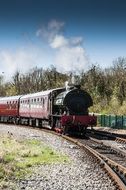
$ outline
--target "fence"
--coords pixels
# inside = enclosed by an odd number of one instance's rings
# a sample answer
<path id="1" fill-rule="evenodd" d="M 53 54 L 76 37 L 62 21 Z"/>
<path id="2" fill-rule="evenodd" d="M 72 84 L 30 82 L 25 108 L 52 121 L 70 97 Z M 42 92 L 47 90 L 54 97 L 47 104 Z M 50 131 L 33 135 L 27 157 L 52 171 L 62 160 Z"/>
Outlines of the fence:
<path id="1" fill-rule="evenodd" d="M 126 116 L 122 116 L 112 115 L 99 115 L 97 116 L 98 120 L 98 124 L 99 124 L 104 127 L 109 127 L 119 129 L 126 129 Z"/>

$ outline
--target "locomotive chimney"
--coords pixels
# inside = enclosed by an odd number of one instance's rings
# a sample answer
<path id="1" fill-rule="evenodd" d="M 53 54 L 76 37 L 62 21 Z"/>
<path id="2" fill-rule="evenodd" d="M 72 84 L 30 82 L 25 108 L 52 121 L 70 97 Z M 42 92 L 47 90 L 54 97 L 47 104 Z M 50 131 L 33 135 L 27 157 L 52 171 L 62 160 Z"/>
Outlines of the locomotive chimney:
<path id="1" fill-rule="evenodd" d="M 71 80 L 72 85 L 75 85 L 75 79 L 74 75 L 72 75 Z"/>
<path id="2" fill-rule="evenodd" d="M 65 87 L 67 91 L 69 87 L 68 82 L 67 80 L 65 83 Z"/>

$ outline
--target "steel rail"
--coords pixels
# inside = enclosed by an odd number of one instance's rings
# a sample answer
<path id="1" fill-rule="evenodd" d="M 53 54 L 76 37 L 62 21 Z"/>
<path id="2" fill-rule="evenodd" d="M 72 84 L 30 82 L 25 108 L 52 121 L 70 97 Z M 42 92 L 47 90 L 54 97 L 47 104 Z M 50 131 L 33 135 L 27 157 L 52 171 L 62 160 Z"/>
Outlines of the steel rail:
<path id="1" fill-rule="evenodd" d="M 99 137 L 108 138 L 108 139 L 111 138 L 115 140 L 117 140 L 121 142 L 121 141 L 126 143 L 126 134 L 121 134 L 115 133 L 108 131 L 102 131 L 94 129 L 90 130 L 92 129 L 88 129 L 87 132 L 92 135 L 98 135 Z"/>
<path id="2" fill-rule="evenodd" d="M 106 171 L 104 172 L 107 172 L 110 178 L 111 178 L 115 185 L 117 189 L 122 190 L 126 190 L 125 179 L 126 181 L 126 168 L 125 168 L 120 165 L 119 165 L 115 162 L 111 160 L 94 150 L 90 147 L 79 142 L 79 141 L 67 136 L 63 135 L 62 136 L 63 138 L 75 144 L 84 149 L 87 153 L 93 157 L 96 162 Z"/>
<path id="3" fill-rule="evenodd" d="M 109 147 L 120 155 L 123 156 L 125 156 L 126 158 L 126 151 L 123 150 L 115 147 L 116 146 L 110 145 L 109 145 L 105 142 L 101 142 L 101 140 L 95 139 L 91 137 L 90 138 L 91 140 L 102 145 L 102 144 L 106 146 L 107 147 Z"/>

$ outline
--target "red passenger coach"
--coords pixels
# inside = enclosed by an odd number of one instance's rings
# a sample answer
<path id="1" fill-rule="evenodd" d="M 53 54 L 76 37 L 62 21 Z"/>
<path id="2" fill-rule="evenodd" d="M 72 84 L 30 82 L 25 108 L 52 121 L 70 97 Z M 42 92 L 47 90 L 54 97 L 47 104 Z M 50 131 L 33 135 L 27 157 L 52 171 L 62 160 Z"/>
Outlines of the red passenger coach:
<path id="1" fill-rule="evenodd" d="M 4 122 L 10 121 L 15 118 L 18 117 L 19 113 L 19 102 L 20 96 L 13 96 L 11 97 L 6 97 L 0 98 L 0 117 L 1 121 L 6 121 Z"/>
<path id="2" fill-rule="evenodd" d="M 20 99 L 19 116 L 20 116 L 19 120 L 21 124 L 27 123 L 28 124 L 36 126 L 53 128 L 51 127 L 53 127 L 53 122 L 52 124 L 53 118 L 53 106 L 54 96 L 58 95 L 57 94 L 57 91 L 63 91 L 63 89 L 61 88 L 57 89 L 55 89 L 44 91 L 43 91 L 36 93 L 25 95 L 23 95 Z"/>
<path id="3" fill-rule="evenodd" d="M 40 92 L 32 94 L 25 95 L 21 97 L 20 102 L 20 106 L 19 113 L 20 117 L 37 118 L 43 118 L 47 119 L 50 113 L 49 106 L 49 98 L 51 90 L 50 92 L 50 90 L 48 91 Z"/>

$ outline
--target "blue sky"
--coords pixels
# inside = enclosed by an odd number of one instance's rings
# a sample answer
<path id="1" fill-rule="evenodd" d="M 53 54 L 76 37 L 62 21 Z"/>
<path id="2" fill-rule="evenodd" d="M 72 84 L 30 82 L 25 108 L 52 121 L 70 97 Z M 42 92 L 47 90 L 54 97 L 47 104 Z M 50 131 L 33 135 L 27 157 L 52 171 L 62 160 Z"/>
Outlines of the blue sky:
<path id="1" fill-rule="evenodd" d="M 77 71 L 86 70 L 90 64 L 99 64 L 102 68 L 112 65 L 113 60 L 121 56 L 126 56 L 126 0 L 0 0 L 0 65 L 1 63 L 0 72 L 4 72 L 6 76 L 11 76 L 17 69 L 24 72 L 35 66 L 42 67 L 53 65 L 60 71 L 64 72 L 73 71 L 73 72 Z"/>

